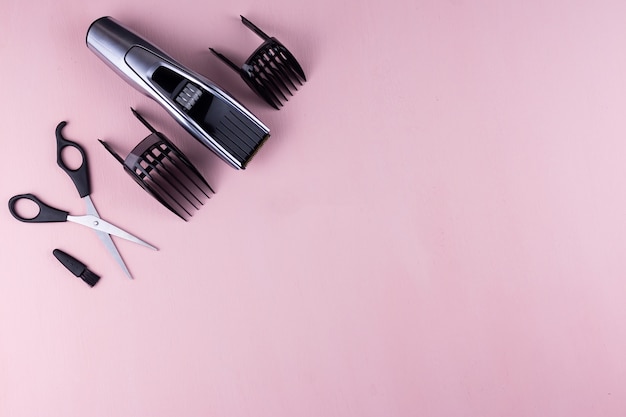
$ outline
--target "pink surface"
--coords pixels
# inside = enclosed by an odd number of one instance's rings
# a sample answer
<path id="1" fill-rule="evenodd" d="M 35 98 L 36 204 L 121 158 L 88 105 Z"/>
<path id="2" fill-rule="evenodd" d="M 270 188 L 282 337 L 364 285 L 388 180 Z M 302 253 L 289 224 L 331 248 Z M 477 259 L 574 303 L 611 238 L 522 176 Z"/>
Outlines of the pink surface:
<path id="1" fill-rule="evenodd" d="M 2 162 L 0 166 L 0 225 L 0 416 L 275 416 L 626 416 L 626 163 L 626 4 L 622 1 L 585 2 L 493 1 L 234 1 L 216 2 L 162 1 L 36 2 L 3 0 L 0 12 Z M 234 171 L 187 135 L 155 104 L 124 83 L 85 47 L 85 32 L 93 19 L 111 14 L 191 67 L 226 87 L 272 129 L 272 136 L 244 172 Z M 132 182 L 95 139 L 103 138 L 125 154 L 147 133 L 127 109 L 133 105 L 184 150 L 217 190 L 216 196 L 186 224 L 167 212 Z M 14 194 L 32 191 L 48 202 L 79 214 L 85 210 L 70 180 L 56 165 L 54 127 L 67 119 L 66 136 L 86 146 L 92 167 L 93 199 L 102 216 L 161 248 L 158 253 L 118 240 L 119 249 L 136 279 L 126 279 L 92 232 L 72 224 L 30 225 L 13 220 L 5 203 Z M 239 79 L 205 50 L 210 45 L 242 61 L 260 42 L 237 21 L 241 13 L 284 42 L 300 60 L 310 80 L 279 113 L 260 102 Z M 103 277 L 93 290 L 71 276 L 50 254 L 57 247 L 74 254 Z"/>

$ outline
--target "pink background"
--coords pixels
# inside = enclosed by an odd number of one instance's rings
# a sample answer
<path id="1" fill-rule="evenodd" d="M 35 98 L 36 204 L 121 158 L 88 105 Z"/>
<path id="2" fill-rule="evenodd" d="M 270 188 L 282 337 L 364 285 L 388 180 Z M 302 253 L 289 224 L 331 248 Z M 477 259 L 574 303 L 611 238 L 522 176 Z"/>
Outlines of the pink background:
<path id="1" fill-rule="evenodd" d="M 0 165 L 0 225 L 0 416 L 229 416 L 626 416 L 626 49 L 626 3 L 622 1 L 286 1 L 49 1 L 2 0 L 0 10 L 2 161 Z M 92 20 L 110 14 L 235 95 L 272 129 L 272 136 L 243 173 L 231 169 L 188 135 L 157 105 L 128 86 L 85 48 L 85 33 Z M 133 105 L 183 149 L 218 192 L 187 224 L 166 211 L 139 188 L 96 140 L 101 137 L 125 154 L 147 134 L 127 109 Z M 71 181 L 56 165 L 54 127 L 67 119 L 66 136 L 84 145 L 90 157 L 94 202 L 103 217 L 161 248 L 157 253 L 117 239 L 119 249 L 136 279 L 127 280 L 91 231 L 71 223 L 35 225 L 14 221 L 5 206 L 12 195 L 31 191 L 49 203 L 82 215 L 84 208 Z M 310 80 L 281 111 L 274 111 L 256 98 L 239 78 L 205 49 L 211 45 L 241 62 L 261 41 L 238 22 L 241 13 L 287 45 L 301 62 Z M 59 247 L 85 261 L 102 279 L 93 290 L 71 275 L 51 255 Z"/>

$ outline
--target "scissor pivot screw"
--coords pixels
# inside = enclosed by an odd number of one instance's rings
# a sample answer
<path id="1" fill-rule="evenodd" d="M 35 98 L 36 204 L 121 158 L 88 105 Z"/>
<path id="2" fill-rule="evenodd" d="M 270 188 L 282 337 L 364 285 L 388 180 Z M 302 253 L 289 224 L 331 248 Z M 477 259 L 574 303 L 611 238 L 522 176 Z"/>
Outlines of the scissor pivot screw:
<path id="1" fill-rule="evenodd" d="M 93 221 L 94 226 L 98 226 L 99 224 L 99 222 L 97 221 Z"/>

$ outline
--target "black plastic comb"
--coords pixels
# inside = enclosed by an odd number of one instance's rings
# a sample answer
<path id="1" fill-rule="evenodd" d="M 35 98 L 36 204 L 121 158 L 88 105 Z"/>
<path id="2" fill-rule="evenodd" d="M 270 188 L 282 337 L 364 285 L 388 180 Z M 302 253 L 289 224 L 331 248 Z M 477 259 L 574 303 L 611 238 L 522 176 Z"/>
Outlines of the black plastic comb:
<path id="1" fill-rule="evenodd" d="M 261 37 L 264 41 L 246 61 L 243 66 L 239 67 L 226 57 L 212 48 L 209 48 L 213 53 L 241 76 L 248 86 L 269 104 L 276 109 L 283 106 L 283 101 L 288 101 L 287 95 L 293 96 L 292 90 L 298 90 L 296 84 L 301 86 L 306 81 L 306 77 L 299 63 L 286 47 L 275 38 L 269 36 L 247 19 L 241 15 L 243 24 Z"/>
<path id="2" fill-rule="evenodd" d="M 99 140 L 108 151 L 123 165 L 125 170 L 140 186 L 171 211 L 181 218 L 186 221 L 192 216 L 192 212 L 199 209 L 205 198 L 210 198 L 208 192 L 215 193 L 206 180 L 178 148 L 161 133 L 157 131 L 137 112 L 131 108 L 134 115 L 152 132 L 144 139 L 123 160 L 105 141 Z"/>

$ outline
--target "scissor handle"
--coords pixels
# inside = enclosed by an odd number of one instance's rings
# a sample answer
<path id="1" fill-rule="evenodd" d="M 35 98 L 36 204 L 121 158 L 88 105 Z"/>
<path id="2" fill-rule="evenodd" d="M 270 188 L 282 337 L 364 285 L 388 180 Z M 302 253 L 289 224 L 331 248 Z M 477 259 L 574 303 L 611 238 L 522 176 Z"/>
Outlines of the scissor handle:
<path id="1" fill-rule="evenodd" d="M 63 222 L 67 220 L 69 213 L 65 211 L 57 209 L 46 204 L 37 198 L 35 195 L 29 193 L 27 194 L 22 194 L 14 196 L 10 199 L 8 204 L 10 213 L 18 220 L 24 222 L 35 223 L 58 222 Z M 26 218 L 19 215 L 15 209 L 15 206 L 18 201 L 25 199 L 30 200 L 38 206 L 39 210 L 38 214 L 31 218 Z"/>
<path id="2" fill-rule="evenodd" d="M 61 121 L 56 128 L 57 154 L 57 163 L 70 177 L 74 183 L 79 193 L 80 197 L 84 197 L 90 194 L 90 182 L 88 164 L 86 153 L 80 145 L 72 141 L 65 139 L 62 134 L 62 130 L 68 122 Z M 77 149 L 81 155 L 82 159 L 81 165 L 76 169 L 70 169 L 63 160 L 62 153 L 63 149 L 68 146 Z"/>

